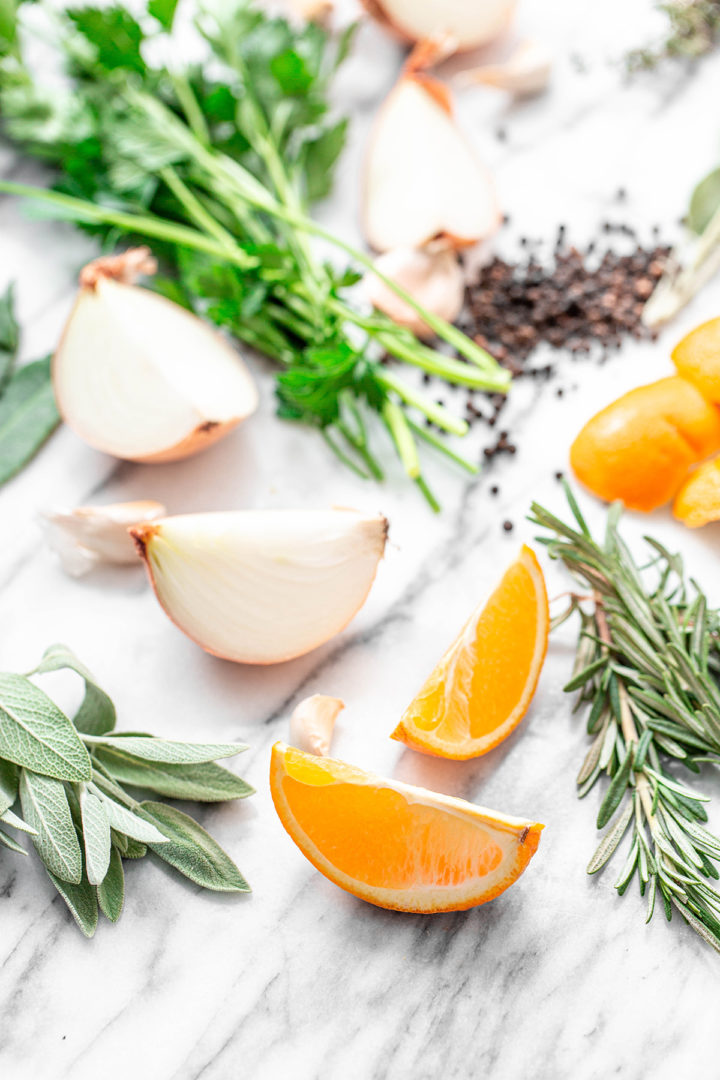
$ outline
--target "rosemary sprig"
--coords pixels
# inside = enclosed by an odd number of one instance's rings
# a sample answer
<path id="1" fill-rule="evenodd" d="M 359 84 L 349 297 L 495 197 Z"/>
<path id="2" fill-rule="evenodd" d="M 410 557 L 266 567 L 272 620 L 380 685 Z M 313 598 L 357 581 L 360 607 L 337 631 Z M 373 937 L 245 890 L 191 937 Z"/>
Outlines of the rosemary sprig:
<path id="1" fill-rule="evenodd" d="M 618 531 L 619 505 L 610 509 L 603 544 L 595 542 L 572 494 L 565 488 L 575 524 L 567 524 L 534 502 L 529 519 L 552 535 L 540 538 L 552 558 L 561 559 L 587 595 L 572 595 L 568 608 L 553 621 L 555 627 L 575 613 L 581 620 L 574 672 L 564 690 L 579 693 L 577 706 L 590 704 L 587 729 L 594 739 L 577 777 L 579 797 L 586 795 L 603 775 L 609 779 L 598 813 L 597 828 L 606 830 L 586 870 L 592 874 L 604 868 L 630 829 L 630 845 L 615 887 L 621 896 L 636 877 L 641 895 L 647 896 L 647 921 L 651 920 L 658 895 L 669 921 L 674 907 L 705 941 L 720 953 L 720 895 L 710 882 L 719 878 L 720 840 L 705 827 L 707 797 L 687 787 L 668 767 L 680 764 L 697 774 L 703 762 L 720 763 L 720 691 L 718 687 L 718 617 L 695 582 L 686 579 L 681 559 L 650 538 L 651 558 L 646 566 L 638 567 Z"/>
<path id="2" fill-rule="evenodd" d="M 216 764 L 216 759 L 234 756 L 247 747 L 237 743 L 219 744 L 173 742 L 141 733 L 115 734 L 115 709 L 109 697 L 95 682 L 91 674 L 65 646 L 56 645 L 47 650 L 31 677 L 65 668 L 75 672 L 85 683 L 85 697 L 72 721 L 28 675 L 0 674 L 0 847 L 21 854 L 27 853 L 9 829 L 29 834 L 55 888 L 62 897 L 82 932 L 92 938 L 101 912 L 113 923 L 120 917 L 124 898 L 123 858 L 141 859 L 149 850 L 200 887 L 223 892 L 249 892 L 249 887 L 232 860 L 192 817 L 163 802 L 134 798 L 123 785 L 179 799 L 214 802 L 247 797 L 254 790 L 235 774 Z"/>

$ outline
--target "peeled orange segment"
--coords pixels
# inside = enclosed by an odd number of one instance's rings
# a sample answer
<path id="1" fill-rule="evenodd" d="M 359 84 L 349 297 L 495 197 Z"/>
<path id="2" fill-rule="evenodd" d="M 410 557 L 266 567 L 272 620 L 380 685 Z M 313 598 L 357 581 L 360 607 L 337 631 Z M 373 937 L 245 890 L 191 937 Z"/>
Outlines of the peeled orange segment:
<path id="1" fill-rule="evenodd" d="M 508 736 L 523 718 L 533 697 L 546 652 L 549 628 L 548 602 L 542 571 L 532 550 L 524 545 L 518 558 L 509 568 L 485 606 L 476 610 L 405 712 L 392 737 L 417 750 L 446 758 L 467 759 L 484 754 Z"/>
<path id="2" fill-rule="evenodd" d="M 720 449 L 720 411 L 704 397 L 698 388 L 685 378 L 672 376 L 630 391 L 596 414 L 583 428 L 572 445 L 570 452 L 571 466 L 579 481 L 594 494 L 607 501 L 620 500 L 630 509 L 648 512 L 669 502 L 681 485 L 690 467 Z"/>
<path id="3" fill-rule="evenodd" d="M 283 826 L 306 857 L 327 878 L 350 893 L 377 906 L 410 912 L 428 913 L 467 909 L 491 900 L 508 888 L 523 872 L 537 848 L 543 825 L 501 815 L 468 802 L 377 776 L 337 760 L 310 755 L 278 741 L 272 751 L 270 778 L 271 795 Z"/>
<path id="4" fill-rule="evenodd" d="M 673 515 L 690 528 L 696 528 L 720 520 L 720 456 L 700 465 L 689 476 L 676 496 L 673 506 Z"/>
<path id="5" fill-rule="evenodd" d="M 675 347 L 672 353 L 672 358 L 679 375 L 691 382 L 710 401 L 720 405 L 720 318 L 715 318 L 700 325 L 686 335 Z"/>

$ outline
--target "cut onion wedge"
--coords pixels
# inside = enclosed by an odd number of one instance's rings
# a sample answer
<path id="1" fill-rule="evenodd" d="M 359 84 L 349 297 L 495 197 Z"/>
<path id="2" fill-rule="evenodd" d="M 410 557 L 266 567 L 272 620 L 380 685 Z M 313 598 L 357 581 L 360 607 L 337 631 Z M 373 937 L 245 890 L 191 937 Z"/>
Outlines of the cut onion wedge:
<path id="1" fill-rule="evenodd" d="M 402 76 L 379 111 L 371 137 L 366 161 L 363 207 L 363 225 L 367 240 L 376 250 L 387 251 L 397 248 L 420 248 L 436 238 L 455 248 L 471 245 L 494 232 L 501 219 L 491 175 L 480 162 L 455 123 L 448 91 L 442 83 L 418 72 L 408 72 Z"/>
<path id="2" fill-rule="evenodd" d="M 516 5 L 516 0 L 421 0 L 362 0 L 363 5 L 370 14 L 404 41 L 417 42 L 451 36 L 456 42 L 456 51 L 465 51 L 485 44 L 493 40 L 506 30 L 512 19 Z"/>
<path id="3" fill-rule="evenodd" d="M 84 269 L 77 301 L 67 323 L 52 365 L 54 389 L 59 409 L 66 423 L 91 446 L 122 459 L 151 462 L 169 461 L 188 456 L 217 441 L 257 408 L 257 390 L 240 356 L 196 316 L 157 294 L 129 283 L 137 261 L 137 249 L 122 256 L 99 260 Z"/>
<path id="4" fill-rule="evenodd" d="M 345 627 L 365 601 L 384 550 L 387 533 L 385 517 L 341 509 L 322 511 L 247 511 L 206 513 L 170 517 L 130 529 L 140 554 L 144 558 L 157 599 L 176 625 L 207 651 L 219 657 L 248 664 L 271 664 L 299 657 L 326 642 Z"/>

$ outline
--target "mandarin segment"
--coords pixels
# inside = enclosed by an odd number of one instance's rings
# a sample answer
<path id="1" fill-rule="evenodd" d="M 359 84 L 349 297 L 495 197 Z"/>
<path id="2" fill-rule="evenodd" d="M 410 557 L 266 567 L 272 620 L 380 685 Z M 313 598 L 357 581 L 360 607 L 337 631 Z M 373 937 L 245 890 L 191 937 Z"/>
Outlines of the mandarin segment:
<path id="1" fill-rule="evenodd" d="M 669 502 L 682 483 L 690 467 L 720 449 L 720 411 L 703 397 L 699 390 L 684 378 L 671 376 L 627 393 L 597 414 L 584 426 L 571 447 L 570 460 L 574 472 L 580 482 L 593 493 L 606 501 L 621 500 L 628 508 L 648 512 Z"/>
<path id="2" fill-rule="evenodd" d="M 272 749 L 270 780 L 272 797 L 282 824 L 302 852 L 319 871 L 343 889 L 371 903 L 396 910 L 426 913 L 465 909 L 493 899 L 511 885 L 525 869 L 538 846 L 542 824 L 508 817 L 465 801 L 379 777 L 334 759 L 316 757 L 278 742 Z"/>
<path id="3" fill-rule="evenodd" d="M 479 756 L 490 750 L 511 733 L 526 713 L 535 691 L 547 648 L 549 625 L 548 601 L 542 571 L 532 550 L 525 546 L 485 605 L 475 611 L 407 709 L 391 737 L 425 753 L 458 760 Z"/>
<path id="4" fill-rule="evenodd" d="M 673 515 L 691 529 L 701 527 L 711 522 L 720 520 L 720 456 L 700 465 L 689 476 L 677 494 L 673 506 Z"/>
<path id="5" fill-rule="evenodd" d="M 700 325 L 685 336 L 676 346 L 672 353 L 672 359 L 679 375 L 691 382 L 710 401 L 720 405 L 720 318 L 715 318 Z"/>

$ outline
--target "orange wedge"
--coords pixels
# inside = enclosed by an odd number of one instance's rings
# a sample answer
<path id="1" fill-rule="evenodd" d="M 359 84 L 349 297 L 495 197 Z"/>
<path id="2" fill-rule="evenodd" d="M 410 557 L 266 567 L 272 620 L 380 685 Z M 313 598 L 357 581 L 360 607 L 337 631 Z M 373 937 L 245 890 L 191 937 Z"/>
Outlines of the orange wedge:
<path id="1" fill-rule="evenodd" d="M 463 760 L 484 754 L 508 736 L 525 715 L 534 694 L 546 652 L 549 628 L 548 602 L 542 571 L 532 550 L 524 545 L 518 558 L 509 568 L 485 606 L 476 610 L 405 712 L 392 737 L 417 750 L 442 757 Z"/>
<path id="2" fill-rule="evenodd" d="M 377 906 L 410 912 L 427 913 L 462 910 L 484 903 L 502 893 L 522 874 L 537 848 L 543 825 L 502 815 L 462 800 L 376 776 L 340 761 L 311 755 L 280 742 L 273 746 L 270 773 L 271 795 L 283 826 L 306 857 L 327 878 L 350 893 Z"/>

